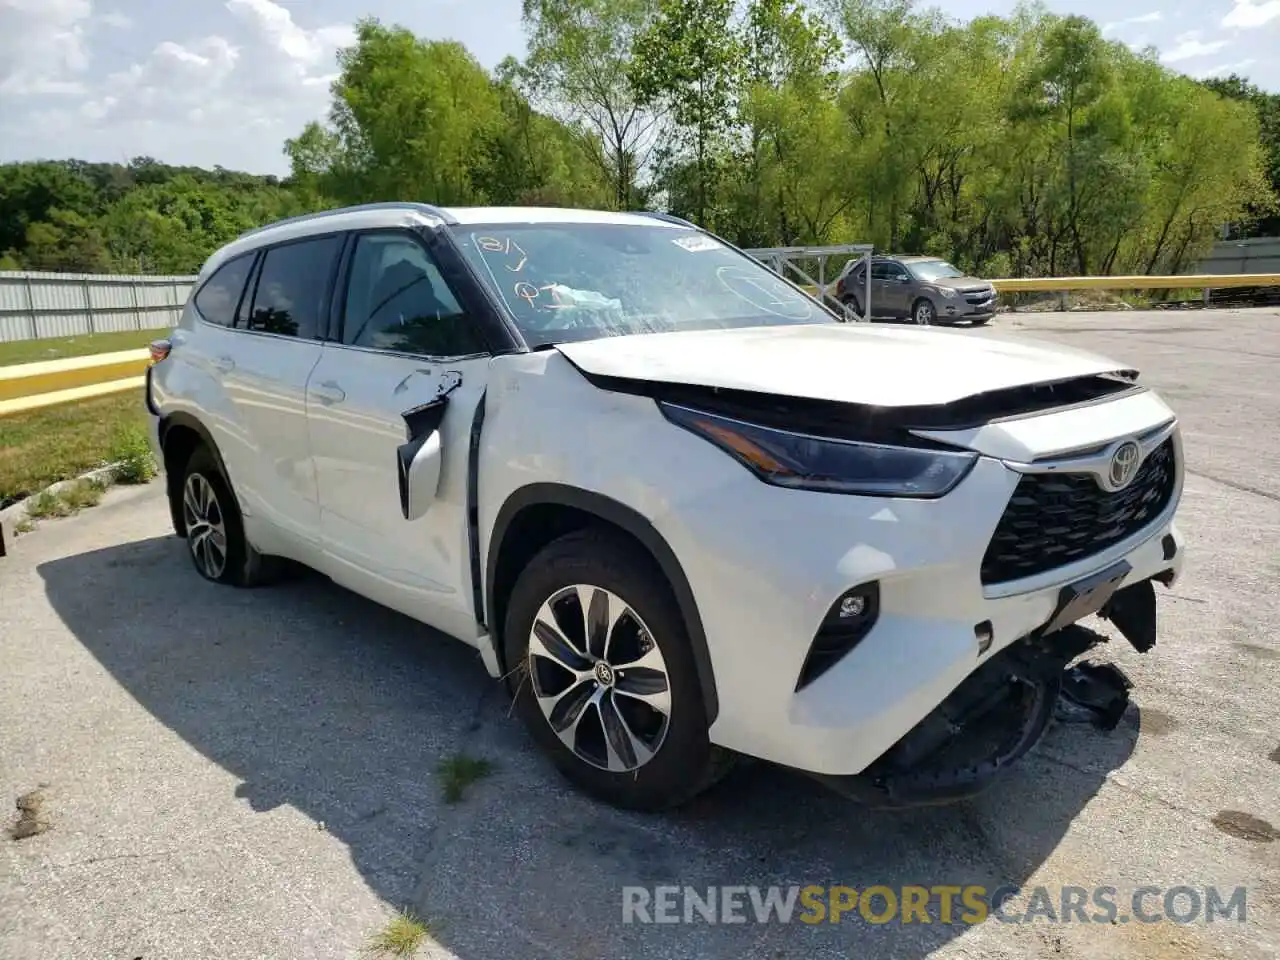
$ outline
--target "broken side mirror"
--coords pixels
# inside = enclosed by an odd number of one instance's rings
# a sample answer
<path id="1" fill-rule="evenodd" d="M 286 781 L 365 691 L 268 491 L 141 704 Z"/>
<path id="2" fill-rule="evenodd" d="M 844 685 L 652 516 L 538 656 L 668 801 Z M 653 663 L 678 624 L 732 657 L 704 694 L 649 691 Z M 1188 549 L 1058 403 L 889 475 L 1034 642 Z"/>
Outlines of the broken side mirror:
<path id="1" fill-rule="evenodd" d="M 397 449 L 399 491 L 402 514 L 406 520 L 416 520 L 424 515 L 437 497 L 442 469 L 442 444 L 439 430 L 448 401 L 447 397 L 441 396 L 428 403 L 403 413 L 410 439 Z"/>

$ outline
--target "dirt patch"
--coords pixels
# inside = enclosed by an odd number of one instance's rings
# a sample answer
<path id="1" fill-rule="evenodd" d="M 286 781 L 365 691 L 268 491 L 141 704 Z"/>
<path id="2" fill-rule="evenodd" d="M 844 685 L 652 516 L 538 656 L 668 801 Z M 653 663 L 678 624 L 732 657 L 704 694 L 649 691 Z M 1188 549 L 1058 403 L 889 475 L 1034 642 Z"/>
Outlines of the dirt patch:
<path id="1" fill-rule="evenodd" d="M 44 812 L 44 796 L 40 790 L 35 790 L 18 797 L 16 803 L 18 818 L 9 830 L 10 838 L 15 841 L 26 839 L 47 831 L 51 825 Z"/>
<path id="2" fill-rule="evenodd" d="M 1139 728 L 1140 734 L 1159 736 L 1165 735 L 1177 728 L 1178 723 L 1171 715 L 1155 708 L 1142 707 L 1140 711 Z"/>
<path id="3" fill-rule="evenodd" d="M 1258 644 L 1245 642 L 1236 642 L 1236 647 L 1251 656 L 1259 660 L 1266 661 L 1280 660 L 1280 650 Z"/>
<path id="4" fill-rule="evenodd" d="M 1268 843 L 1280 838 L 1280 832 L 1268 822 L 1250 814 L 1238 811 L 1221 811 L 1212 818 L 1213 825 L 1222 832 L 1235 838 L 1251 842 Z"/>

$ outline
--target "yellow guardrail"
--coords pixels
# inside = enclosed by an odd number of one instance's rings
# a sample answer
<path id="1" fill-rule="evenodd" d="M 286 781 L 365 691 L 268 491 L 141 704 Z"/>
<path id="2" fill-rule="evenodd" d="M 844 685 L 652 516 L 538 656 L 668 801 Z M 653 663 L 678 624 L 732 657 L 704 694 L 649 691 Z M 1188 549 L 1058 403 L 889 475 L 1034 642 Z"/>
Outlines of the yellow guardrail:
<path id="1" fill-rule="evenodd" d="M 1280 286 L 1280 273 L 1261 274 L 1157 276 L 1136 275 L 1130 276 L 1031 278 L 994 279 L 990 281 L 998 292 L 1060 292 L 1076 290 L 1201 289 L 1221 289 L 1263 286 Z"/>
<path id="2" fill-rule="evenodd" d="M 140 349 L 89 356 L 0 367 L 0 417 L 137 388 L 143 385 L 150 356 L 148 349 Z M 1155 276 L 1119 276 L 992 279 L 991 283 L 1000 293 L 1044 292 L 1057 293 L 1078 290 L 1199 289 L 1204 290 L 1272 286 L 1280 286 L 1280 273 L 1260 274 Z M 802 289 L 816 295 L 816 287 L 803 284 Z"/>
<path id="3" fill-rule="evenodd" d="M 105 395 L 139 387 L 144 383 L 146 367 L 151 363 L 148 349 L 140 349 L 0 367 L 0 417 Z"/>

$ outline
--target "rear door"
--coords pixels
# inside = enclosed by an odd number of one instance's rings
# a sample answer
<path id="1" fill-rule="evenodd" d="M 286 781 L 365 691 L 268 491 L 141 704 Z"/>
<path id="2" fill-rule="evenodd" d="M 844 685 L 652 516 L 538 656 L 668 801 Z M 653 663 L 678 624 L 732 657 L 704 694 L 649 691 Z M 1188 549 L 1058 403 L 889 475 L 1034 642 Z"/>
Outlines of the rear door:
<path id="1" fill-rule="evenodd" d="M 209 361 L 220 374 L 235 418 L 217 439 L 246 515 L 246 525 L 258 549 L 306 559 L 308 548 L 319 544 L 319 517 L 315 473 L 308 442 L 306 414 L 306 384 L 322 353 L 321 341 L 341 241 L 341 234 L 305 238 L 266 248 L 258 259 L 226 350 L 213 355 Z"/>
<path id="2" fill-rule="evenodd" d="M 470 440 L 492 361 L 477 322 L 463 305 L 419 235 L 403 229 L 353 234 L 344 264 L 337 341 L 327 344 L 311 377 L 308 399 L 308 426 L 317 475 L 325 569 L 338 582 L 458 637 L 476 636 L 468 538 L 467 501 Z"/>

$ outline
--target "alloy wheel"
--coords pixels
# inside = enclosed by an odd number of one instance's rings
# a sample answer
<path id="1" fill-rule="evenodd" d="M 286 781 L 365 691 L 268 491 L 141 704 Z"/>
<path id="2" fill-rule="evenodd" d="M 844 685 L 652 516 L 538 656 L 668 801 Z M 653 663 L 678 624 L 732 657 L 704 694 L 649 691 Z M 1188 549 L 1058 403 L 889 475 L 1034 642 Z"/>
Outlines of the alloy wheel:
<path id="1" fill-rule="evenodd" d="M 224 515 L 216 494 L 206 477 L 199 473 L 191 473 L 184 484 L 183 511 L 188 543 L 195 563 L 200 572 L 209 579 L 216 580 L 222 576 L 226 568 L 227 558 L 227 537 Z"/>
<path id="2" fill-rule="evenodd" d="M 933 305 L 928 301 L 921 301 L 916 308 L 916 322 L 921 325 L 930 325 L 933 320 Z"/>
<path id="3" fill-rule="evenodd" d="M 532 691 L 544 717 L 563 744 L 581 760 L 600 769 L 616 773 L 636 772 L 660 750 L 669 728 L 672 701 L 668 669 L 660 649 L 640 616 L 615 594 L 599 587 L 579 584 L 560 589 L 540 606 L 530 631 L 528 669 Z"/>

